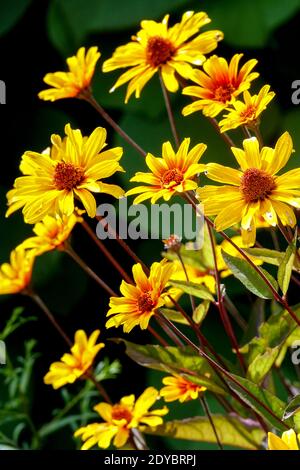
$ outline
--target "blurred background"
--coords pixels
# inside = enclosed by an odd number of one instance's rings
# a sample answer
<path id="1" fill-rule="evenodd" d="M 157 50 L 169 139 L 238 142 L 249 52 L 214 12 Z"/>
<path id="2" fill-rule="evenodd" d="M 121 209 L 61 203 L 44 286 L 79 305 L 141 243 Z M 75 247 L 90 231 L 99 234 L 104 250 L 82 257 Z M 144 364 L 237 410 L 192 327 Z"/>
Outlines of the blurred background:
<path id="1" fill-rule="evenodd" d="M 251 89 L 256 91 L 265 83 L 270 84 L 277 96 L 263 117 L 262 132 L 266 143 L 272 144 L 285 129 L 292 133 L 296 150 L 289 167 L 299 166 L 300 138 L 300 108 L 291 103 L 292 82 L 300 78 L 300 66 L 297 52 L 300 22 L 300 0 L 190 0 L 53 0 L 48 2 L 39 0 L 0 0 L 0 79 L 6 83 L 6 104 L 0 107 L 1 131 L 0 212 L 0 262 L 7 260 L 12 249 L 31 233 L 31 227 L 24 224 L 19 213 L 5 220 L 6 201 L 5 194 L 19 174 L 18 166 L 24 150 L 41 151 L 47 147 L 52 133 L 63 134 L 64 125 L 69 122 L 88 135 L 96 126 L 107 126 L 87 104 L 74 100 L 62 100 L 51 104 L 37 99 L 37 93 L 45 87 L 42 80 L 45 73 L 65 69 L 65 59 L 76 52 L 79 47 L 97 45 L 102 54 L 94 76 L 93 88 L 97 99 L 130 135 L 147 150 L 159 155 L 162 142 L 172 139 L 157 76 L 146 86 L 139 101 L 133 97 L 128 105 L 124 104 L 125 86 L 110 95 L 108 91 L 121 71 L 102 75 L 100 66 L 118 45 L 125 44 L 138 29 L 141 19 L 161 20 L 166 13 L 171 13 L 171 23 L 176 22 L 185 10 L 206 11 L 212 20 L 208 28 L 223 30 L 226 39 L 218 45 L 217 54 L 230 59 L 235 52 L 245 52 L 245 59 L 257 58 L 260 77 Z M 75 417 L 40 436 L 35 432 L 52 421 L 53 411 L 64 410 L 65 404 L 76 396 L 83 384 L 75 384 L 62 394 L 43 384 L 43 378 L 51 362 L 58 360 L 65 351 L 64 344 L 33 304 L 25 298 L 1 296 L 0 301 L 0 332 L 15 312 L 13 328 L 28 320 L 7 337 L 6 342 L 11 365 L 0 366 L 0 444 L 14 447 L 75 448 L 72 432 L 79 423 L 77 415 L 83 413 L 82 409 L 71 410 Z M 104 330 L 108 297 L 62 253 L 49 253 L 38 260 L 34 274 L 34 285 L 71 337 L 78 328 L 83 328 L 89 333 L 100 326 L 104 337 L 121 336 L 121 332 Z M 143 369 L 124 356 L 122 347 L 108 342 L 105 353 L 111 362 L 102 365 L 107 378 L 113 377 L 120 367 L 115 360 L 121 360 L 122 373 L 114 380 L 107 380 L 106 386 L 113 399 L 117 400 L 125 394 L 142 392 L 147 384 L 161 386 L 161 374 Z M 234 159 L 212 127 L 199 113 L 182 119 L 180 111 L 188 98 L 177 95 L 171 97 L 180 135 L 192 138 L 192 143 L 205 142 L 208 146 L 204 160 L 234 165 Z M 90 242 L 81 228 L 77 226 L 73 235 L 74 246 L 87 263 L 117 291 L 120 279 Z M 123 165 L 128 172 L 115 180 L 125 188 L 129 188 L 128 181 L 135 171 L 144 169 L 142 159 L 108 128 L 109 145 L 122 145 L 124 149 Z M 212 311 L 204 325 L 204 332 L 221 351 L 228 348 L 216 310 Z M 161 257 L 162 242 L 145 241 L 131 245 L 148 264 Z M 248 301 L 240 284 L 229 279 L 225 285 L 243 313 L 248 314 Z M 201 415 L 198 403 L 170 406 L 172 418 Z M 152 440 L 157 448 L 214 448 L 186 441 Z M 113 241 L 108 241 L 106 245 L 128 270 L 132 264 Z M 99 400 L 88 389 L 85 407 L 86 419 L 91 420 L 89 406 Z M 139 330 L 130 335 L 130 340 L 143 343 L 152 339 Z M 211 400 L 211 407 L 217 410 L 217 405 Z M 28 339 L 37 340 L 36 344 L 28 343 Z"/>

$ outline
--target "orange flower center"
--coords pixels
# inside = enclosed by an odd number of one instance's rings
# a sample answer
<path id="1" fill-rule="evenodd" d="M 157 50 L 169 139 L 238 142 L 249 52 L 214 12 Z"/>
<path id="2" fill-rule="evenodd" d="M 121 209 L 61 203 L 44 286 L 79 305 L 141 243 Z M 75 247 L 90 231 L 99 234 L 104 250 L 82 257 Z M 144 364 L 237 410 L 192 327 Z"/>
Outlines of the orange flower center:
<path id="1" fill-rule="evenodd" d="M 157 67 L 165 63 L 170 60 L 176 51 L 176 49 L 171 42 L 167 39 L 157 36 L 149 38 L 147 45 L 146 52 L 146 57 L 147 63 L 153 67 Z"/>
<path id="2" fill-rule="evenodd" d="M 142 313 L 148 312 L 152 311 L 152 310 L 155 305 L 155 304 L 152 299 L 150 291 L 145 293 L 141 294 L 139 298 L 138 299 L 138 308 L 141 314 Z"/>
<path id="3" fill-rule="evenodd" d="M 253 119 L 255 116 L 256 111 L 256 107 L 254 106 L 249 106 L 241 113 L 241 117 L 247 119 Z"/>
<path id="4" fill-rule="evenodd" d="M 112 419 L 115 420 L 120 420 L 125 419 L 127 422 L 128 424 L 131 420 L 132 418 L 132 415 L 129 409 L 126 407 L 122 405 L 114 405 L 112 411 Z"/>
<path id="5" fill-rule="evenodd" d="M 55 169 L 53 181 L 55 186 L 58 190 L 66 190 L 70 191 L 76 187 L 83 182 L 84 178 L 84 173 L 83 169 L 72 164 L 63 162 L 59 162 L 56 166 Z"/>
<path id="6" fill-rule="evenodd" d="M 236 89 L 232 84 L 228 83 L 217 87 L 214 92 L 215 101 L 216 100 L 225 103 L 231 100 L 232 96 L 232 94 Z"/>
<path id="7" fill-rule="evenodd" d="M 270 175 L 264 171 L 256 168 L 250 168 L 245 171 L 241 179 L 241 184 L 240 189 L 247 203 L 261 201 L 267 198 L 272 192 L 276 187 L 274 178 Z"/>
<path id="8" fill-rule="evenodd" d="M 183 180 L 184 178 L 182 172 L 175 168 L 166 171 L 161 178 L 162 186 L 169 186 L 173 181 L 174 183 L 174 185 L 176 185 L 180 184 Z"/>

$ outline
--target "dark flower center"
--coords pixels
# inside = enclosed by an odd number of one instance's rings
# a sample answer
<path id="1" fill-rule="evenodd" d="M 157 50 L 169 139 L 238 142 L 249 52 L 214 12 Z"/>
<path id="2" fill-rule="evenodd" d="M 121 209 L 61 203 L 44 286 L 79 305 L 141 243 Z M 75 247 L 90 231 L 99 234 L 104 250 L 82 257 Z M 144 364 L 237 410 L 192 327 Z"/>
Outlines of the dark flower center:
<path id="1" fill-rule="evenodd" d="M 176 185 L 181 183 L 182 182 L 184 178 L 183 175 L 178 169 L 174 168 L 174 169 L 167 170 L 163 175 L 161 179 L 162 183 L 162 186 L 168 186 L 171 184 L 170 183 L 174 182 Z"/>
<path id="2" fill-rule="evenodd" d="M 241 179 L 241 184 L 240 189 L 247 203 L 261 201 L 267 198 L 272 192 L 276 187 L 274 178 L 270 175 L 264 171 L 259 169 L 254 168 L 250 168 L 245 171 Z"/>
<path id="3" fill-rule="evenodd" d="M 155 304 L 152 299 L 151 294 L 150 292 L 146 292 L 141 295 L 140 296 L 138 299 L 138 308 L 140 312 L 140 313 L 151 312 Z"/>
<path id="4" fill-rule="evenodd" d="M 170 60 L 176 51 L 176 49 L 171 42 L 167 39 L 158 36 L 154 36 L 149 39 L 147 45 L 146 51 L 146 55 L 147 63 L 153 67 L 157 67 L 165 63 Z"/>
<path id="5" fill-rule="evenodd" d="M 126 407 L 122 405 L 114 405 L 112 411 L 112 419 L 117 420 L 125 419 L 127 422 L 128 423 L 131 421 L 132 417 L 132 415 L 129 409 Z"/>
<path id="6" fill-rule="evenodd" d="M 214 92 L 214 93 L 215 100 L 225 103 L 226 103 L 231 100 L 233 92 L 237 89 L 231 84 L 229 83 L 217 87 Z"/>
<path id="7" fill-rule="evenodd" d="M 59 162 L 56 166 L 55 169 L 53 181 L 55 186 L 58 190 L 66 190 L 70 191 L 82 183 L 84 179 L 84 173 L 83 169 L 72 164 L 63 162 Z"/>

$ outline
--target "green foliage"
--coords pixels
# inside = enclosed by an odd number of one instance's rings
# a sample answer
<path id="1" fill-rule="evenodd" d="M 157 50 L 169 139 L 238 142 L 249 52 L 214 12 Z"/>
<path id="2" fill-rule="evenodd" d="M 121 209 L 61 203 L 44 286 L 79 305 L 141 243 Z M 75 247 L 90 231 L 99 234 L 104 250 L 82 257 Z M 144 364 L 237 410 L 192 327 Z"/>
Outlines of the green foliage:
<path id="1" fill-rule="evenodd" d="M 267 299 L 273 298 L 273 293 L 256 271 L 246 260 L 232 256 L 222 250 L 222 255 L 226 264 L 236 278 L 240 280 L 249 291 L 262 298 Z M 276 282 L 274 278 L 266 271 L 262 267 L 260 269 L 274 288 L 276 291 L 278 287 Z"/>
<path id="2" fill-rule="evenodd" d="M 138 345 L 120 338 L 117 342 L 124 342 L 126 346 L 126 354 L 133 360 L 142 366 L 165 372 L 178 374 L 197 384 L 207 387 L 207 389 L 220 394 L 226 394 L 223 384 L 205 359 L 198 355 L 189 347 L 184 347 L 180 348 L 174 347 L 164 347 L 153 345 Z"/>
<path id="3" fill-rule="evenodd" d="M 221 443 L 224 445 L 251 450 L 261 449 L 264 435 L 264 431 L 260 428 L 252 424 L 247 425 L 247 422 L 232 416 L 213 415 L 212 419 Z M 208 418 L 196 416 L 197 417 L 180 420 L 169 421 L 157 427 L 146 430 L 146 434 L 152 434 L 179 439 L 191 440 L 195 442 L 205 442 L 216 443 L 216 438 Z"/>
<path id="4" fill-rule="evenodd" d="M 170 281 L 170 285 L 175 286 L 173 287 L 179 288 L 184 292 L 186 293 L 205 300 L 214 301 L 214 299 L 212 295 L 208 289 L 205 286 L 191 282 L 183 281 L 177 281 L 173 280 L 175 281 Z"/>
<path id="5" fill-rule="evenodd" d="M 294 240 L 287 248 L 284 256 L 279 266 L 278 271 L 278 283 L 284 295 L 286 295 L 287 291 L 289 287 L 292 271 L 294 264 L 295 257 L 296 253 L 296 235 Z"/>
<path id="6" fill-rule="evenodd" d="M 0 5 L 0 36 L 6 34 L 21 18 L 31 3 L 32 0 L 14 0 L 14 2 L 11 2 L 9 6 L 3 0 Z"/>

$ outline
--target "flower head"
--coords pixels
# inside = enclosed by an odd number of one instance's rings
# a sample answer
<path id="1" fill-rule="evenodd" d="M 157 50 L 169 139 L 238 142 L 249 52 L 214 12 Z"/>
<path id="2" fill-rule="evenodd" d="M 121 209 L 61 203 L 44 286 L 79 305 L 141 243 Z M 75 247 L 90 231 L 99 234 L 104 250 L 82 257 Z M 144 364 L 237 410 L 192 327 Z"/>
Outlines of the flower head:
<path id="1" fill-rule="evenodd" d="M 297 436 L 294 430 L 290 429 L 290 430 L 286 431 L 282 434 L 281 438 L 277 436 L 271 432 L 268 433 L 268 449 L 271 450 L 300 450 L 299 443 L 300 435 L 298 435 L 298 439 L 297 441 Z"/>
<path id="2" fill-rule="evenodd" d="M 250 82 L 260 75 L 255 72 L 251 72 L 258 60 L 253 59 L 248 61 L 239 69 L 239 62 L 244 54 L 235 54 L 228 65 L 226 59 L 215 55 L 209 58 L 203 65 L 204 72 L 200 70 L 194 70 L 189 78 L 197 84 L 197 86 L 189 86 L 183 89 L 183 94 L 194 97 L 195 101 L 183 108 L 182 112 L 184 116 L 188 115 L 194 112 L 202 110 L 205 116 L 214 117 L 234 101 L 235 97 L 250 87 Z"/>
<path id="3" fill-rule="evenodd" d="M 259 91 L 258 95 L 251 96 L 247 89 L 243 94 L 244 102 L 237 100 L 232 102 L 232 108 L 228 108 L 229 113 L 223 117 L 219 124 L 222 133 L 240 126 L 245 125 L 249 127 L 253 127 L 258 123 L 260 114 L 265 110 L 270 101 L 274 98 L 275 94 L 274 92 L 269 92 L 270 88 L 270 85 L 266 85 Z"/>
<path id="4" fill-rule="evenodd" d="M 118 171 L 124 171 L 119 164 L 123 149 L 119 147 L 108 150 L 101 151 L 106 145 L 106 129 L 97 127 L 89 137 L 83 137 L 80 130 L 72 130 L 69 124 L 64 128 L 67 136 L 63 141 L 58 135 L 52 135 L 52 147 L 50 154 L 28 151 L 23 155 L 20 169 L 24 175 L 15 180 L 14 188 L 7 195 L 9 208 L 6 214 L 8 216 L 19 208 L 23 207 L 24 220 L 28 223 L 35 223 L 41 220 L 47 215 L 54 215 L 58 213 L 69 216 L 74 212 L 74 198 L 81 201 L 89 216 L 93 218 L 96 214 L 96 202 L 92 193 L 106 193 L 118 198 L 123 195 L 123 190 L 118 186 L 102 182 L 102 179 L 109 177 Z"/>
<path id="5" fill-rule="evenodd" d="M 10 257 L 10 263 L 3 263 L 0 267 L 0 294 L 11 294 L 20 293 L 25 290 L 29 285 L 31 280 L 34 260 L 36 259 L 34 253 L 25 250 L 23 246 L 19 245 L 16 249 L 11 252 Z"/>
<path id="6" fill-rule="evenodd" d="M 155 203 L 158 199 L 162 197 L 167 201 L 177 193 L 182 193 L 191 190 L 195 190 L 198 185 L 194 179 L 197 174 L 205 170 L 206 166 L 198 163 L 207 146 L 204 144 L 198 144 L 189 151 L 190 139 L 186 137 L 181 144 L 177 152 L 174 151 L 170 142 L 164 143 L 162 147 L 162 158 L 157 158 L 149 153 L 146 157 L 146 163 L 151 171 L 150 173 L 138 172 L 130 181 L 146 183 L 149 186 L 138 186 L 128 191 L 127 195 L 142 193 L 134 199 L 133 203 L 138 204 L 147 199 L 151 199 L 151 203 Z"/>
<path id="7" fill-rule="evenodd" d="M 197 191 L 204 206 L 204 211 L 207 216 L 217 215 L 215 222 L 216 230 L 220 231 L 232 226 L 240 221 L 244 246 L 250 246 L 255 243 L 256 233 L 255 223 L 259 215 L 270 225 L 275 227 L 279 219 L 282 224 L 293 227 L 297 222 L 292 207 L 300 208 L 300 169 L 293 169 L 279 176 L 277 174 L 286 164 L 293 152 L 293 144 L 289 133 L 285 132 L 277 142 L 275 148 L 263 147 L 260 151 L 258 140 L 253 137 L 243 141 L 244 150 L 232 147 L 232 151 L 241 169 L 234 169 L 213 163 L 207 164 L 207 176 L 212 180 L 226 184 L 221 186 L 205 186 Z"/>
<path id="8" fill-rule="evenodd" d="M 207 387 L 193 383 L 186 379 L 180 376 L 170 376 L 164 377 L 162 381 L 165 386 L 160 390 L 160 394 L 166 402 L 170 402 L 178 400 L 181 403 L 195 399 L 205 391 Z"/>
<path id="9" fill-rule="evenodd" d="M 100 331 L 96 330 L 88 337 L 82 329 L 75 332 L 75 339 L 74 344 L 71 348 L 71 353 L 67 353 L 63 355 L 60 362 L 51 363 L 49 372 L 44 376 L 44 384 L 52 385 L 55 390 L 67 384 L 76 382 L 75 381 L 80 377 L 85 374 L 92 365 L 96 356 L 100 350 L 104 347 L 104 343 L 100 343 L 96 344 Z"/>
<path id="10" fill-rule="evenodd" d="M 132 42 L 117 48 L 112 57 L 103 63 L 103 72 L 109 72 L 121 68 L 132 67 L 121 75 L 111 90 L 112 91 L 125 83 L 129 82 L 125 102 L 129 100 L 130 96 L 134 93 L 138 99 L 143 88 L 156 72 L 160 71 L 166 88 L 172 92 L 177 91 L 179 86 L 176 74 L 187 79 L 193 70 L 191 65 L 201 65 L 205 60 L 205 55 L 216 48 L 218 42 L 224 38 L 222 32 L 214 30 L 198 34 L 200 28 L 211 21 L 205 12 L 194 13 L 190 11 L 183 14 L 181 21 L 172 27 L 168 27 L 169 15 L 166 15 L 161 23 L 150 20 L 141 21 L 141 30 L 132 38 Z"/>
<path id="11" fill-rule="evenodd" d="M 64 215 L 62 216 L 57 215 L 55 216 L 51 216 L 47 215 L 42 221 L 35 224 L 33 231 L 36 235 L 25 240 L 22 244 L 24 248 L 34 250 L 35 254 L 39 255 L 45 252 L 61 248 L 66 240 L 68 239 L 76 223 L 81 223 L 83 220 L 79 213 L 83 211 L 76 211 L 69 216 Z"/>
<path id="12" fill-rule="evenodd" d="M 105 403 L 101 403 L 95 406 L 94 408 L 104 421 L 103 423 L 93 423 L 79 429 L 74 433 L 75 437 L 80 436 L 84 443 L 81 449 L 86 451 L 97 444 L 101 448 L 108 448 L 112 440 L 114 445 L 119 448 L 125 445 L 129 438 L 131 429 L 136 428 L 142 430 L 149 426 L 157 426 L 163 423 L 162 416 L 168 413 L 167 407 L 150 411 L 149 410 L 158 398 L 159 394 L 157 390 L 152 387 L 148 387 L 136 401 L 134 395 L 124 396 L 118 404 L 112 405 Z"/>
<path id="13" fill-rule="evenodd" d="M 97 47 L 91 47 L 86 51 L 84 47 L 81 47 L 77 52 L 77 54 L 67 59 L 67 63 L 69 70 L 68 72 L 62 72 L 48 73 L 44 78 L 44 82 L 52 87 L 42 91 L 38 94 L 39 98 L 48 101 L 53 101 L 64 98 L 79 97 L 82 92 L 89 88 L 94 74 L 96 63 L 100 57 L 100 53 Z"/>
<path id="14" fill-rule="evenodd" d="M 141 264 L 135 264 L 132 269 L 135 285 L 122 281 L 120 288 L 122 297 L 111 297 L 109 305 L 110 309 L 106 316 L 112 316 L 106 323 L 106 328 L 123 326 L 123 330 L 127 333 L 131 331 L 135 326 L 139 325 L 141 329 L 147 329 L 150 319 L 155 313 L 157 309 L 164 305 L 165 302 L 164 297 L 168 294 L 163 292 L 168 281 L 173 271 L 173 266 L 165 260 L 153 263 L 150 269 L 149 277 L 147 277 L 142 268 Z"/>

